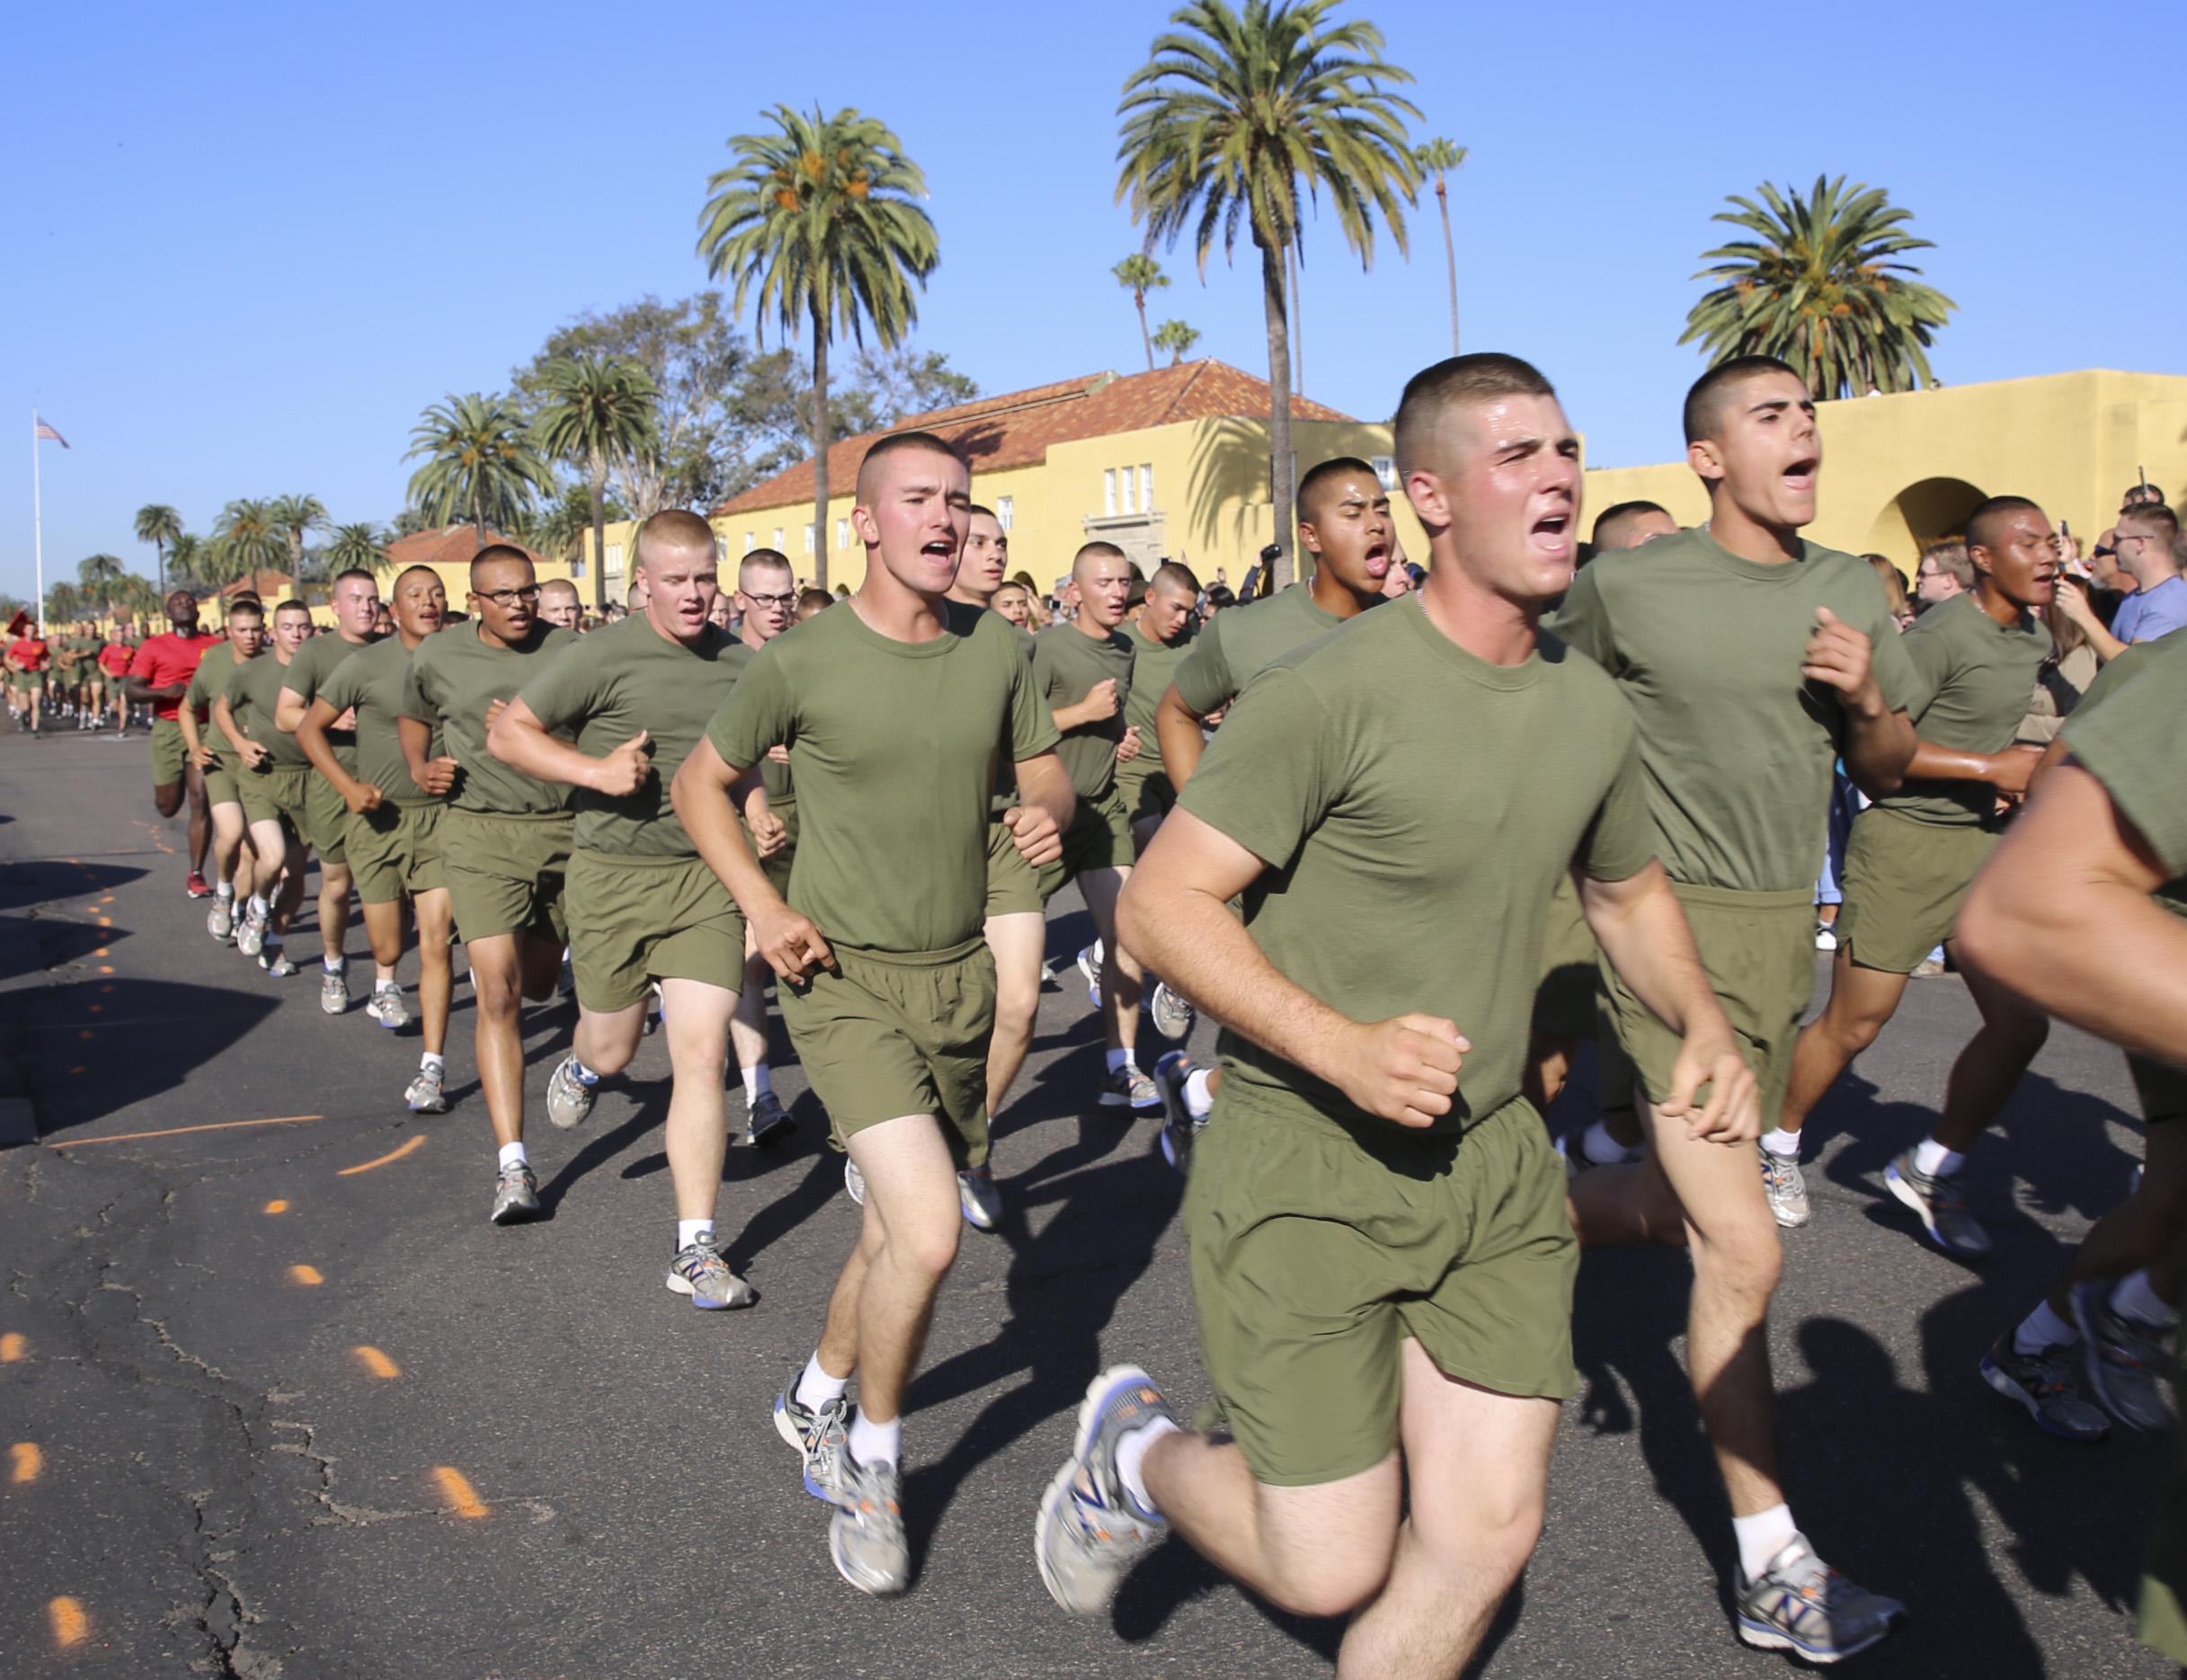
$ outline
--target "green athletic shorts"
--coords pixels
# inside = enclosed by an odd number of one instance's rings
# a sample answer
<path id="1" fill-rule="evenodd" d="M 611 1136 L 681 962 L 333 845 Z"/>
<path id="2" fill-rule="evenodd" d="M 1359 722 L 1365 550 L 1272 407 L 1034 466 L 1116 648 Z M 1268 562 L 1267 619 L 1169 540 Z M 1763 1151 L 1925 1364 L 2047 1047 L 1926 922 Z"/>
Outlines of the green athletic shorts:
<path id="1" fill-rule="evenodd" d="M 40 671 L 11 671 L 9 674 L 13 687 L 22 692 L 31 693 L 41 692 L 47 685 L 47 673 Z"/>
<path id="2" fill-rule="evenodd" d="M 391 902 L 445 886 L 442 846 L 438 830 L 445 805 L 440 800 L 407 804 L 387 801 L 369 811 L 353 814 L 348 833 L 348 859 L 360 902 L 368 905 Z"/>
<path id="3" fill-rule="evenodd" d="M 1576 886 L 1568 872 L 1560 877 L 1544 932 L 1541 977 L 1534 998 L 1531 1030 L 1534 1039 L 1593 1039 L 1597 1034 L 1597 1004 L 1600 984 L 1600 956 L 1596 942 L 1585 920 Z"/>
<path id="4" fill-rule="evenodd" d="M 1690 922 L 1702 963 L 1761 1087 L 1761 1125 L 1765 1132 L 1775 1129 L 1789 1079 L 1800 1017 L 1812 995 L 1815 973 L 1813 889 L 1757 893 L 1673 883 Z M 1668 1098 L 1670 1071 L 1683 1043 L 1621 981 L 1605 959 L 1600 966 L 1609 1015 L 1640 1095 L 1658 1105 Z"/>
<path id="5" fill-rule="evenodd" d="M 1044 902 L 1073 879 L 1089 870 L 1105 867 L 1129 867 L 1135 862 L 1135 850 L 1123 799 L 1114 787 L 1101 801 L 1078 800 L 1071 824 L 1063 831 L 1062 858 L 1038 870 L 1038 882 Z"/>
<path id="6" fill-rule="evenodd" d="M 526 932 L 558 946 L 567 943 L 564 902 L 565 876 L 571 857 L 574 816 L 570 813 L 514 815 L 475 813 L 449 807 L 441 815 L 439 831 L 443 881 L 449 893 L 454 922 L 466 941 Z"/>
<path id="7" fill-rule="evenodd" d="M 352 816 L 343 797 L 328 778 L 314 770 L 307 778 L 306 839 L 317 854 L 323 866 L 346 864 L 348 831 Z"/>
<path id="8" fill-rule="evenodd" d="M 1532 1104 L 1518 1096 L 1461 1135 L 1428 1137 L 1373 1121 L 1355 1130 L 1252 1085 L 1231 1071 L 1196 1149 L 1184 1210 L 1202 1355 L 1223 1417 L 1257 1480 L 1270 1486 L 1319 1486 L 1377 1466 L 1398 1442 L 1402 1341 L 1412 1338 L 1443 1373 L 1503 1394 L 1563 1400 L 1578 1389 L 1569 1331 L 1578 1248 L 1566 1213 L 1565 1171 Z"/>
<path id="9" fill-rule="evenodd" d="M 270 767 L 237 772 L 237 792 L 247 822 L 282 821 L 301 838 L 304 834 L 308 785 L 318 778 L 308 767 Z"/>
<path id="10" fill-rule="evenodd" d="M 1860 812 L 1851 827 L 1843 874 L 1844 902 L 1836 926 L 1837 947 L 1862 967 L 1908 975 L 1951 933 L 1957 912 L 1975 874 L 1996 845 L 1999 833 L 1980 824 L 1930 823 L 1875 805 Z"/>
<path id="11" fill-rule="evenodd" d="M 171 718 L 155 720 L 150 739 L 155 787 L 171 787 L 184 782 L 189 751 L 178 722 Z"/>
<path id="12" fill-rule="evenodd" d="M 1162 820 L 1175 804 L 1178 797 L 1174 786 L 1165 771 L 1157 769 L 1137 771 L 1135 764 L 1119 766 L 1116 774 L 1116 791 L 1125 807 L 1127 824 L 1135 824 L 1143 819 Z"/>
<path id="13" fill-rule="evenodd" d="M 986 1066 L 996 1003 L 996 969 L 983 938 L 947 950 L 915 954 L 885 953 L 834 944 L 837 971 L 820 970 L 804 985 L 781 984 L 777 991 L 782 1013 L 809 1081 L 843 1140 L 871 1125 L 913 1115 L 933 1115 L 960 1170 L 981 1166 L 987 1160 Z"/>
<path id="14" fill-rule="evenodd" d="M 787 901 L 799 830 L 797 807 L 794 800 L 770 803 L 771 813 L 784 822 L 786 830 L 786 843 L 778 852 L 760 860 L 762 871 L 772 886 Z M 748 843 L 751 843 L 751 837 L 748 828 L 745 836 Z"/>
<path id="15" fill-rule="evenodd" d="M 1009 824 L 996 819 L 990 824 L 987 865 L 987 892 L 984 916 L 991 917 L 1014 913 L 1042 913 L 1045 909 L 1040 876 L 1018 849 Z"/>
<path id="16" fill-rule="evenodd" d="M 576 849 L 570 856 L 565 877 L 564 907 L 579 1000 L 583 1008 L 596 1012 L 613 1013 L 643 1000 L 652 981 L 682 978 L 737 992 L 742 981 L 746 924 L 733 900 L 702 858 L 687 855 L 660 856 L 604 853 Z"/>
<path id="17" fill-rule="evenodd" d="M 209 805 L 241 803 L 240 778 L 245 773 L 236 754 L 215 749 L 211 765 L 202 768 L 201 773 Z"/>

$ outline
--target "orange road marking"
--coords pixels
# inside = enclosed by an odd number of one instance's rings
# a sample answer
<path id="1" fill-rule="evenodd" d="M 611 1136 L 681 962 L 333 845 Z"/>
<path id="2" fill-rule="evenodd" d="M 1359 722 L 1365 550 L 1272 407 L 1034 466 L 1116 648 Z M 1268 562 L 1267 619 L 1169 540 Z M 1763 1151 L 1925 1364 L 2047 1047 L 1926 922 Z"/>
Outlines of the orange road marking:
<path id="1" fill-rule="evenodd" d="M 352 1350 L 370 1373 L 381 1379 L 396 1379 L 401 1375 L 399 1367 L 379 1349 L 368 1346 L 359 1346 Z"/>
<path id="2" fill-rule="evenodd" d="M 0 1333 L 0 1363 L 11 1363 L 21 1359 L 27 1354 L 29 1347 L 28 1338 L 19 1332 Z"/>
<path id="3" fill-rule="evenodd" d="M 324 1280 L 322 1275 L 312 1266 L 299 1264 L 289 1267 L 291 1279 L 299 1285 L 314 1286 L 321 1284 Z"/>
<path id="4" fill-rule="evenodd" d="M 294 1124 L 318 1120 L 325 1117 L 316 1114 L 258 1120 L 217 1123 L 201 1125 L 89 1138 L 49 1141 L 46 1146 L 58 1148 L 183 1134 L 211 1130 L 258 1126 L 278 1124 Z"/>
<path id="5" fill-rule="evenodd" d="M 266 1214 L 277 1214 L 287 1211 L 289 1204 L 286 1200 L 277 1198 L 268 1203 L 263 1210 Z"/>
<path id="6" fill-rule="evenodd" d="M 389 1153 L 375 1160 L 340 1170 L 336 1176 L 350 1176 L 369 1170 L 403 1158 L 422 1146 L 425 1141 L 425 1134 L 420 1133 Z"/>
<path id="7" fill-rule="evenodd" d="M 79 1037 L 83 1040 L 88 1041 L 94 1038 L 94 1034 L 92 1030 L 86 1029 L 80 1032 Z"/>
<path id="8" fill-rule="evenodd" d="M 489 1515 L 489 1509 L 479 1498 L 472 1486 L 461 1472 L 453 1468 L 444 1466 L 434 1469 L 433 1474 L 444 1498 L 456 1515 L 467 1518 L 482 1518 Z"/>
<path id="9" fill-rule="evenodd" d="M 94 1003 L 87 1006 L 87 1011 L 94 1013 L 102 1012 L 103 1005 Z"/>
<path id="10" fill-rule="evenodd" d="M 11 1480 L 15 1484 L 25 1484 L 36 1480 L 43 1469 L 44 1460 L 41 1449 L 35 1443 L 16 1443 L 11 1450 L 13 1465 Z"/>
<path id="11" fill-rule="evenodd" d="M 110 974 L 115 972 L 111 965 L 102 965 L 98 971 L 102 973 Z M 105 955 L 102 951 L 100 955 Z"/>
<path id="12" fill-rule="evenodd" d="M 87 1066 L 79 1066 L 70 1070 L 71 1075 L 79 1075 L 88 1071 Z"/>
<path id="13" fill-rule="evenodd" d="M 74 1597 L 61 1596 L 49 1601 L 49 1617 L 55 1642 L 64 1649 L 81 1643 L 88 1635 L 88 1620 L 80 1604 Z"/>
<path id="14" fill-rule="evenodd" d="M 102 958 L 108 956 L 111 953 L 107 947 L 100 947 L 93 954 Z"/>

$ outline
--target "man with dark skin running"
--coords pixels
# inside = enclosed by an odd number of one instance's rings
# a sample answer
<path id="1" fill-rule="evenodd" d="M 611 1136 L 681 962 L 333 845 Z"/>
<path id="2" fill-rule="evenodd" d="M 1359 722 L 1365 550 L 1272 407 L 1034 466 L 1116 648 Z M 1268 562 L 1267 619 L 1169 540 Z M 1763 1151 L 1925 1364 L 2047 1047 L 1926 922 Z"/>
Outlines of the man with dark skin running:
<path id="1" fill-rule="evenodd" d="M 155 807 L 164 819 L 174 816 L 187 795 L 189 802 L 190 896 L 208 897 L 213 891 L 201 874 L 211 839 L 210 815 L 201 770 L 190 761 L 178 719 L 179 708 L 203 653 L 224 644 L 225 637 L 200 632 L 198 599 L 185 590 L 170 593 L 164 604 L 170 630 L 148 638 L 134 653 L 124 685 L 128 704 L 151 707 L 154 716 L 152 748 Z"/>

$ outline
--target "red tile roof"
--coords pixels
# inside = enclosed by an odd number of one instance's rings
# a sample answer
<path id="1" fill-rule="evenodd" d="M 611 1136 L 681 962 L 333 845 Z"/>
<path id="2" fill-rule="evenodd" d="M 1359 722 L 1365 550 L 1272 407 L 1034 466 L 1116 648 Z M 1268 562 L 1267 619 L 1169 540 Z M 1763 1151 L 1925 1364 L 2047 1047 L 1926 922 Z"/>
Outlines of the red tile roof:
<path id="1" fill-rule="evenodd" d="M 467 565 L 478 549 L 501 543 L 521 549 L 532 558 L 536 566 L 549 564 L 544 556 L 529 549 L 516 539 L 486 528 L 482 537 L 467 523 L 399 538 L 387 547 L 390 570 L 395 573 L 413 564 L 440 565 Z"/>
<path id="2" fill-rule="evenodd" d="M 217 592 L 222 600 L 230 600 L 244 592 L 254 593 L 263 604 L 270 606 L 294 596 L 296 582 L 291 575 L 280 571 L 262 571 L 221 586 Z"/>
<path id="3" fill-rule="evenodd" d="M 964 452 L 975 475 L 1043 462 L 1050 446 L 1184 422 L 1216 418 L 1266 419 L 1273 403 L 1268 382 L 1210 358 L 1129 377 L 1102 373 L 991 397 L 905 419 L 892 430 L 921 429 L 939 433 Z M 815 491 L 813 463 L 807 458 L 715 509 L 717 516 L 811 502 Z M 866 450 L 881 433 L 872 431 L 832 444 L 828 457 L 831 493 L 848 493 Z M 1296 420 L 1344 422 L 1352 417 L 1294 394 L 1291 409 Z"/>

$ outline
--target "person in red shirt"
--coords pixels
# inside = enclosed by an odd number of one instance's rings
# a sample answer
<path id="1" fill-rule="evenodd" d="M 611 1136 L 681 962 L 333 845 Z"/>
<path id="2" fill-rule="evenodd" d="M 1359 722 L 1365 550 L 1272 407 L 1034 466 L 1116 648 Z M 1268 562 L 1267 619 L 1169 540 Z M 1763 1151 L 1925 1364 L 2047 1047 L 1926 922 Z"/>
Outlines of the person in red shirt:
<path id="1" fill-rule="evenodd" d="M 103 689 L 111 689 L 113 696 L 118 739 L 126 734 L 129 708 L 124 694 L 126 678 L 138 644 L 125 638 L 125 633 L 117 627 L 116 638 L 101 651 L 97 662 L 98 672 L 103 672 L 103 685 L 97 672 L 93 674 L 92 702 L 99 719 L 103 717 Z"/>
<path id="2" fill-rule="evenodd" d="M 164 604 L 171 630 L 147 638 L 133 657 L 125 683 L 128 702 L 152 707 L 155 717 L 152 737 L 155 803 L 161 817 L 172 817 L 181 809 L 185 791 L 189 800 L 190 872 L 186 886 L 191 898 L 210 897 L 212 890 L 201 874 L 211 835 L 209 809 L 200 769 L 191 760 L 177 718 L 182 700 L 204 652 L 224 644 L 225 637 L 200 633 L 198 598 L 185 590 L 169 594 Z M 203 707 L 195 721 L 206 723 Z"/>
<path id="3" fill-rule="evenodd" d="M 20 612 L 9 627 L 11 638 L 0 661 L 7 670 L 18 726 L 28 729 L 35 737 L 40 733 L 42 704 L 52 661 L 49 644 L 25 614 Z"/>

